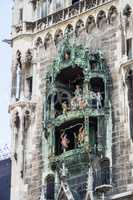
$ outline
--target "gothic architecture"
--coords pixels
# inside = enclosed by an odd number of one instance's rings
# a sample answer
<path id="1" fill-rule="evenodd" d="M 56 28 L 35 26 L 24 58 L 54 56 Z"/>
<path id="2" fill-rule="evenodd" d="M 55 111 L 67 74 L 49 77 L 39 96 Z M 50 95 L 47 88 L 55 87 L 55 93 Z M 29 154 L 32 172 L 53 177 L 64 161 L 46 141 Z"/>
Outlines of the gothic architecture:
<path id="1" fill-rule="evenodd" d="M 12 66 L 11 70 L 12 76 L 11 99 L 9 107 L 9 111 L 11 118 L 12 140 L 12 169 L 11 200 L 105 200 L 133 200 L 133 0 L 14 0 L 13 11 L 12 34 Z"/>

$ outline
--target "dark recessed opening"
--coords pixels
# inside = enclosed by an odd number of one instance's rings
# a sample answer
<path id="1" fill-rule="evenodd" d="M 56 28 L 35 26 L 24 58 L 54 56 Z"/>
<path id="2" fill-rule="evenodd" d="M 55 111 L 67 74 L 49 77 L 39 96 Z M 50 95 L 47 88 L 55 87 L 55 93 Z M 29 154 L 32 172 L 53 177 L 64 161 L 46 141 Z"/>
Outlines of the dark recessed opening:
<path id="1" fill-rule="evenodd" d="M 65 149 L 65 151 L 74 150 L 72 149 L 78 148 L 78 136 L 80 128 L 83 127 L 84 129 L 84 120 L 82 119 L 78 119 L 71 121 L 64 124 L 59 127 L 56 127 L 55 132 L 55 154 L 58 155 L 59 155 L 64 152 L 63 145 L 62 147 L 61 141 L 61 137 L 62 133 L 64 133 L 69 142 L 68 144 L 68 148 Z"/>

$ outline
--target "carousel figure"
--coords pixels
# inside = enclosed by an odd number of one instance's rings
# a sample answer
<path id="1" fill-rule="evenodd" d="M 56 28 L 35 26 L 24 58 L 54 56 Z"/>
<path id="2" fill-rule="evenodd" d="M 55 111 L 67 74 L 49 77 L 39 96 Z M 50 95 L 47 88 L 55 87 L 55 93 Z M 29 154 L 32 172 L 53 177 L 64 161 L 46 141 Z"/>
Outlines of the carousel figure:
<path id="1" fill-rule="evenodd" d="M 62 105 L 62 110 L 63 114 L 66 114 L 68 110 L 68 107 L 66 102 L 63 102 Z"/>
<path id="2" fill-rule="evenodd" d="M 85 131 L 83 127 L 84 126 L 80 127 L 78 135 L 78 145 L 80 146 L 84 144 L 85 138 Z"/>
<path id="3" fill-rule="evenodd" d="M 76 110 L 77 106 L 77 101 L 76 103 L 75 97 L 71 99 L 71 109 L 72 111 Z"/>
<path id="4" fill-rule="evenodd" d="M 61 139 L 61 143 L 63 151 L 66 151 L 64 150 L 68 149 L 70 141 L 67 137 L 67 135 L 63 132 L 65 131 L 63 131 L 60 137 Z"/>
<path id="5" fill-rule="evenodd" d="M 79 102 L 79 109 L 83 110 L 87 105 L 88 104 L 87 100 L 81 98 Z"/>
<path id="6" fill-rule="evenodd" d="M 96 95 L 97 105 L 97 109 L 101 109 L 102 107 L 102 96 L 100 92 L 97 92 Z"/>
<path id="7" fill-rule="evenodd" d="M 82 99 L 82 90 L 79 85 L 76 85 L 76 88 L 74 92 L 74 96 L 73 100 L 75 103 L 76 108 L 79 108 L 79 104 Z"/>
<path id="8" fill-rule="evenodd" d="M 77 98 L 82 96 L 82 90 L 79 85 L 76 85 L 76 88 L 74 92 L 74 96 Z"/>
<path id="9" fill-rule="evenodd" d="M 95 92 L 94 91 L 90 91 L 90 95 L 91 105 L 94 109 L 95 108 L 97 107 L 97 97 Z"/>

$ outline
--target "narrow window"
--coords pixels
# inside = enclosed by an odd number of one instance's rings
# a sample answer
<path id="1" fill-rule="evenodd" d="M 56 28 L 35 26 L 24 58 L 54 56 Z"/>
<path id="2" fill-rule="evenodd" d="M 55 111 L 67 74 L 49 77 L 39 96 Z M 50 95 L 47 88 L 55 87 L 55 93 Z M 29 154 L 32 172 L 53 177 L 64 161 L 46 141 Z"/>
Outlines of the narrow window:
<path id="1" fill-rule="evenodd" d="M 32 97 L 32 95 L 33 81 L 33 78 L 32 77 L 28 77 L 26 80 L 27 84 L 27 97 L 30 101 Z"/>
<path id="2" fill-rule="evenodd" d="M 55 187 L 54 183 L 55 185 L 55 180 L 53 175 L 49 175 L 47 178 L 46 183 L 47 181 L 46 186 L 46 199 L 49 200 L 54 200 Z"/>
<path id="3" fill-rule="evenodd" d="M 128 59 L 132 59 L 132 39 L 130 38 L 131 39 L 127 39 L 126 44 L 127 42 L 127 55 Z"/>
<path id="4" fill-rule="evenodd" d="M 43 0 L 42 5 L 41 16 L 42 18 L 47 16 L 47 2 L 44 0 Z"/>
<path id="5" fill-rule="evenodd" d="M 23 8 L 19 9 L 19 22 L 21 23 L 23 20 L 23 9 L 21 9 Z"/>

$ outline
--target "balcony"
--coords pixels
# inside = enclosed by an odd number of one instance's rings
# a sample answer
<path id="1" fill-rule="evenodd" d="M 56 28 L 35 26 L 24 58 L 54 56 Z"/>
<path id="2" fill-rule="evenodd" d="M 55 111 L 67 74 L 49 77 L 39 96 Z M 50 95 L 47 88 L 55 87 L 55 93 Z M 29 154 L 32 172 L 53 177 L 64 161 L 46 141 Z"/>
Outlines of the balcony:
<path id="1" fill-rule="evenodd" d="M 77 169 L 79 166 L 79 170 L 81 168 L 81 164 L 83 168 L 86 168 L 89 164 L 89 159 L 90 161 L 89 154 L 89 145 L 86 145 L 86 146 L 75 149 L 68 151 L 67 151 L 62 154 L 58 156 L 49 156 L 49 158 L 51 165 L 53 168 L 58 167 L 60 163 L 65 162 L 65 165 L 68 169 L 69 168 L 70 171 L 74 171 L 75 170 L 75 166 L 73 169 L 73 166 L 77 165 Z"/>
<path id="2" fill-rule="evenodd" d="M 69 7 L 66 8 L 58 11 L 46 17 L 33 22 L 24 22 L 23 27 L 17 27 L 16 29 L 16 33 L 18 33 L 22 31 L 22 29 L 28 31 L 32 32 L 36 32 L 47 29 L 48 28 L 61 22 L 68 20 L 81 14 L 82 13 L 87 12 L 89 10 L 94 9 L 102 5 L 112 2 L 113 0 L 83 0 L 76 3 L 74 4 Z"/>

